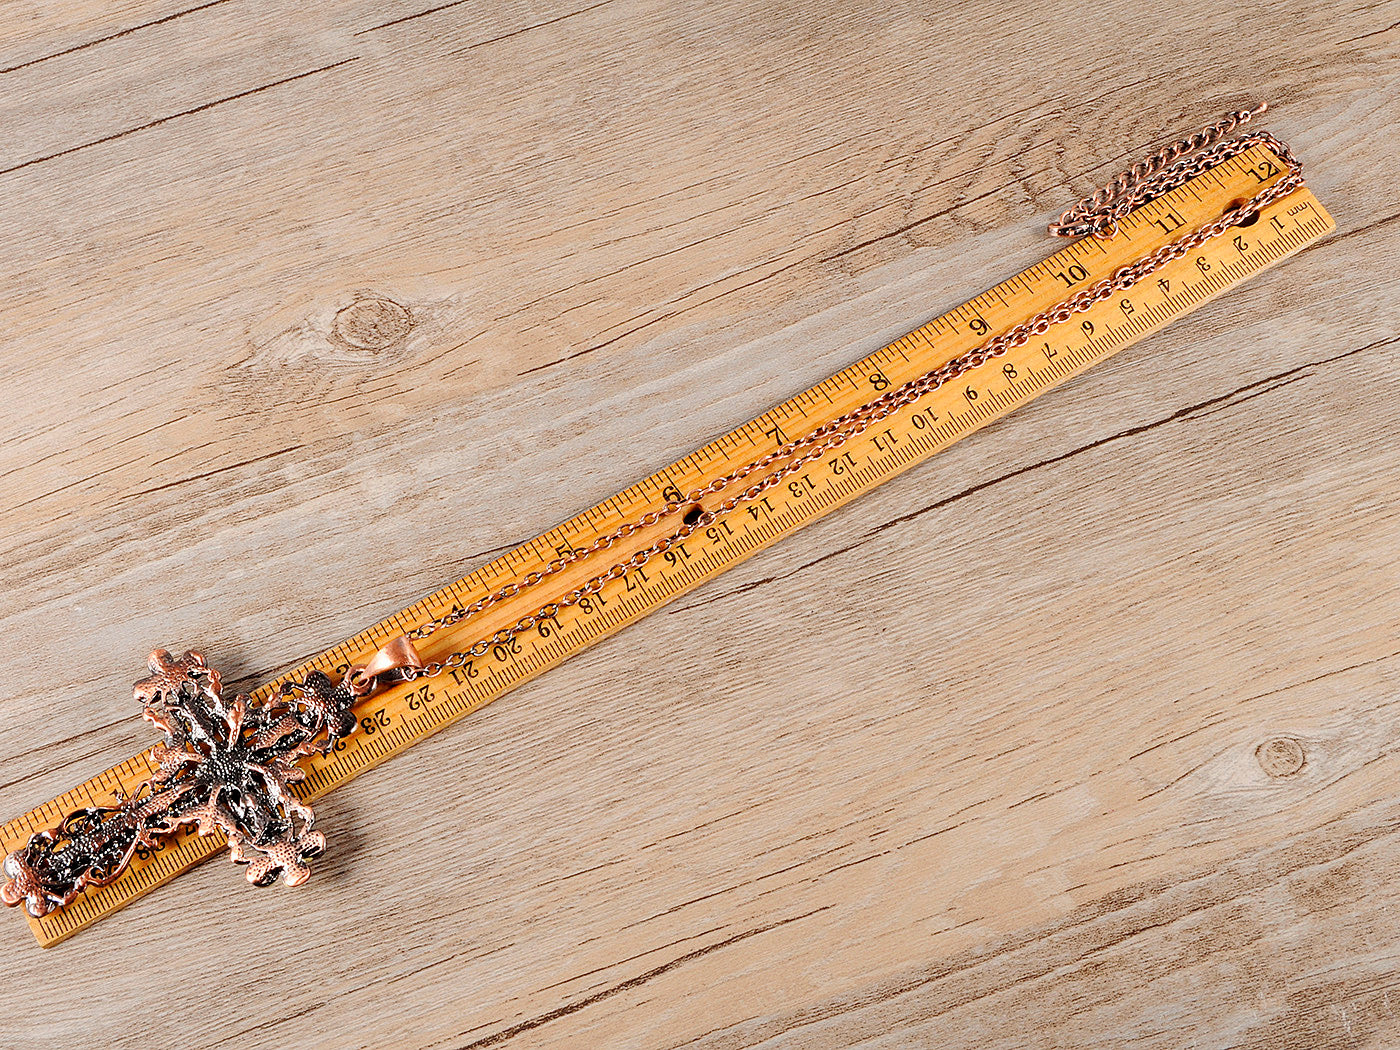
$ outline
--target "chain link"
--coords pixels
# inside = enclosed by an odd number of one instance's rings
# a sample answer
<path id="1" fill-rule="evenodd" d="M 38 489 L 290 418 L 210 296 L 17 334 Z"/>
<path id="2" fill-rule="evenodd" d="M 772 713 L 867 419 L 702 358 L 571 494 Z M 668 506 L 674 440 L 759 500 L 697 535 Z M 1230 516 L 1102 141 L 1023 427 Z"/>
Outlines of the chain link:
<path id="1" fill-rule="evenodd" d="M 1116 232 L 1118 222 L 1134 209 L 1260 141 L 1248 136 L 1213 149 L 1224 138 L 1267 111 L 1267 105 L 1262 103 L 1253 110 L 1231 112 L 1220 120 L 1130 166 L 1093 194 L 1066 210 L 1048 229 L 1051 235 L 1075 238 L 1092 235 L 1106 240 Z M 1280 155 L 1295 171 L 1298 167 L 1296 160 L 1289 155 Z"/>
<path id="2" fill-rule="evenodd" d="M 567 593 L 467 648 L 403 673 L 406 678 L 434 677 L 481 655 L 588 598 L 745 503 L 755 500 L 809 463 L 845 445 L 882 420 L 978 366 L 1028 342 L 1113 294 L 1129 289 L 1171 261 L 1178 260 L 1304 184 L 1301 167 L 1286 146 L 1264 131 L 1224 141 L 1225 137 L 1266 110 L 1262 104 L 1253 110 L 1235 112 L 1122 171 L 1103 187 L 1064 212 L 1048 229 L 1053 236 L 1112 238 L 1120 221 L 1132 210 L 1256 145 L 1268 146 L 1285 165 L 1288 173 L 1247 201 L 1233 206 L 1218 218 L 1173 241 L 952 360 L 707 483 L 600 536 L 586 547 L 574 549 L 466 606 L 427 621 L 407 632 L 409 639 L 421 639 L 482 612 L 686 509 L 682 523 L 671 532 Z M 700 503 L 777 464 L 781 465 L 707 510 Z"/>

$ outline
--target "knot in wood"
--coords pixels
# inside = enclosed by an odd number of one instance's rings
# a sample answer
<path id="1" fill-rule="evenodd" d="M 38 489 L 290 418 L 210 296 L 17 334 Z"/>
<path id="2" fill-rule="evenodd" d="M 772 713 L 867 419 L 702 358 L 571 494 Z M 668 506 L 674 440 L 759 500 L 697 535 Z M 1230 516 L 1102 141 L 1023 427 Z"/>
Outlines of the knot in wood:
<path id="1" fill-rule="evenodd" d="M 385 297 L 371 296 L 361 298 L 340 310 L 334 318 L 333 331 L 337 338 L 351 347 L 366 350 L 380 350 L 391 346 L 403 339 L 412 327 L 412 317 L 405 307 Z"/>
<path id="2" fill-rule="evenodd" d="M 1271 777 L 1280 778 L 1290 777 L 1301 771 L 1306 762 L 1306 754 L 1302 742 L 1290 737 L 1276 737 L 1265 742 L 1256 749 L 1256 757 L 1263 771 Z"/>

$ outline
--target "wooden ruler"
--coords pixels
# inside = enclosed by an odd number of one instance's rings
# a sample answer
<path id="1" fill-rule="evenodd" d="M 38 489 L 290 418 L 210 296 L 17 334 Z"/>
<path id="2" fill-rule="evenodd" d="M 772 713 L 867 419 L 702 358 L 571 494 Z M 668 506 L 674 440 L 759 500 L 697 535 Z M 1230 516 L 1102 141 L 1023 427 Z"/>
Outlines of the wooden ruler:
<path id="1" fill-rule="evenodd" d="M 803 526 L 1000 417 L 1333 230 L 1335 223 L 1305 187 L 1268 206 L 1253 223 L 1207 242 L 1198 253 L 1168 265 L 1150 278 L 905 408 L 838 450 L 584 601 L 449 674 L 396 687 L 360 703 L 359 729 L 327 755 L 308 760 L 309 776 L 297 791 L 307 801 L 324 794 Z M 1277 156 L 1256 146 L 1132 213 L 1111 241 L 1081 240 L 624 491 L 355 636 L 283 677 L 302 679 L 312 668 L 339 674 L 405 630 L 486 594 L 618 526 L 937 366 L 1218 215 L 1232 202 L 1249 198 L 1283 174 Z M 40 944 L 50 946 L 155 888 L 225 846 L 224 838 L 181 834 L 136 860 L 113 885 L 85 893 L 69 906 L 30 923 Z M 420 647 L 425 661 L 465 648 L 675 529 L 673 517 L 480 616 L 440 631 Z M 72 809 L 107 803 L 117 788 L 131 791 L 153 771 L 144 752 L 0 827 L 0 850 L 17 849 L 35 831 L 54 826 Z M 263 700 L 282 682 L 279 678 L 252 694 Z"/>

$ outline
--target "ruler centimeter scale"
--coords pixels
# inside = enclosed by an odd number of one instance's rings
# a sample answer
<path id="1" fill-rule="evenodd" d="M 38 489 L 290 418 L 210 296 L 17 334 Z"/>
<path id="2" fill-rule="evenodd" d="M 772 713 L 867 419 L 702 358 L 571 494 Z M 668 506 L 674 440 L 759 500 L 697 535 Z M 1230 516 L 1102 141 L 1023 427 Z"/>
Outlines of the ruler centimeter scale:
<path id="1" fill-rule="evenodd" d="M 1305 186 L 1267 207 L 1247 226 L 1238 227 L 1036 339 L 934 391 L 772 489 L 559 615 L 442 676 L 403 684 L 362 701 L 356 708 L 360 728 L 329 753 L 303 762 L 309 777 L 294 790 L 309 802 L 787 535 L 1036 397 L 1335 229 L 1335 223 Z M 285 678 L 302 679 L 312 668 L 338 674 L 407 629 L 472 601 L 627 522 L 953 358 L 1218 215 L 1284 174 L 1281 162 L 1258 145 L 1132 212 L 1111 240 L 1082 239 L 633 486 L 342 643 L 251 694 L 265 700 Z M 134 858 L 130 868 L 112 885 L 87 891 L 66 907 L 29 922 L 40 945 L 50 946 L 143 895 L 226 845 L 221 833 L 202 839 L 187 830 Z M 428 662 L 474 643 L 674 530 L 674 516 L 482 614 L 441 630 L 419 647 Z M 154 769 L 145 751 L 0 827 L 0 851 L 8 852 L 79 807 L 108 804 L 116 790 L 133 791 Z"/>

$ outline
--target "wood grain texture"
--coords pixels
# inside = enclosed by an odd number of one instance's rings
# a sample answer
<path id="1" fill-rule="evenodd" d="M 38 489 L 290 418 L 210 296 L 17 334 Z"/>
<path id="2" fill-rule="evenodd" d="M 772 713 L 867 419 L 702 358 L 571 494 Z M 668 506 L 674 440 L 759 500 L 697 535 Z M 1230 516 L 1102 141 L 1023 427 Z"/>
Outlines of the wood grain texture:
<path id="1" fill-rule="evenodd" d="M 1261 97 L 1340 227 L 1336 236 L 322 801 L 331 850 L 303 890 L 254 892 L 220 859 L 44 954 L 17 915 L 0 928 L 12 978 L 0 992 L 0 1046 L 229 1047 L 1383 1047 L 1399 1040 L 1400 674 L 1400 378 L 1399 3 L 1004 5 L 587 2 L 13 3 L 0 31 L 5 440 L 0 445 L 0 622 L 11 645 L 0 726 L 0 812 L 15 814 L 151 742 L 126 697 L 150 647 L 201 645 L 238 686 L 272 675 L 619 488 L 1046 254 L 1045 220 L 1158 141 Z"/>

